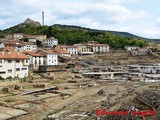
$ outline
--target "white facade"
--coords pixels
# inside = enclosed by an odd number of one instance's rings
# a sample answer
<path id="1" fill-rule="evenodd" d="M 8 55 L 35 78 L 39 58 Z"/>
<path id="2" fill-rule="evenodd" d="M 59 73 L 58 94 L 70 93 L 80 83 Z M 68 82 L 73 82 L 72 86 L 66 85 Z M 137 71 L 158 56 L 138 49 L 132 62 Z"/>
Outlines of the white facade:
<path id="1" fill-rule="evenodd" d="M 5 36 L 5 38 L 10 39 L 20 39 L 24 38 L 24 34 L 22 33 L 15 33 L 13 34 L 9 34 Z"/>
<path id="2" fill-rule="evenodd" d="M 45 65 L 46 63 L 46 57 L 44 56 L 40 56 L 28 55 L 29 57 L 29 64 L 32 65 L 33 65 L 34 70 L 37 70 L 39 67 L 39 65 Z"/>
<path id="3" fill-rule="evenodd" d="M 125 49 L 129 52 L 133 50 L 139 49 L 139 47 L 135 46 L 125 46 L 125 48 L 123 49 Z"/>
<path id="4" fill-rule="evenodd" d="M 58 45 L 58 39 L 55 39 L 54 37 L 50 37 L 52 38 L 49 38 L 45 40 L 44 40 L 42 44 L 52 47 Z"/>
<path id="5" fill-rule="evenodd" d="M 72 47 L 68 46 L 62 46 L 62 50 L 65 50 L 63 51 L 67 50 L 69 53 L 69 54 L 73 55 L 78 54 L 78 50 L 77 47 L 74 47 L 70 46 Z"/>
<path id="6" fill-rule="evenodd" d="M 73 48 L 75 47 L 71 48 L 67 48 L 70 54 L 75 55 L 73 54 L 78 54 L 78 52 L 77 48 Z"/>
<path id="7" fill-rule="evenodd" d="M 58 58 L 57 54 L 47 54 L 47 65 L 58 65 Z"/>
<path id="8" fill-rule="evenodd" d="M 36 43 L 36 39 L 34 38 L 30 38 L 29 37 L 28 42 L 31 42 Z"/>
<path id="9" fill-rule="evenodd" d="M 25 45 L 24 48 L 24 50 L 29 51 L 36 51 L 37 49 L 37 45 Z"/>
<path id="10" fill-rule="evenodd" d="M 37 52 L 46 56 L 46 58 L 45 62 L 46 60 L 45 65 L 58 65 L 58 57 L 57 53 L 54 52 L 49 50 L 40 50 Z"/>
<path id="11" fill-rule="evenodd" d="M 104 53 L 109 52 L 109 46 L 107 45 L 94 45 L 93 48 L 92 48 L 94 53 Z"/>
<path id="12" fill-rule="evenodd" d="M 3 78 L 11 77 L 14 78 L 16 77 L 21 78 L 28 77 L 28 72 L 29 60 L 27 59 L 17 59 L 19 58 L 15 59 L 16 58 L 12 59 L 13 58 L 7 59 L 0 57 L 0 76 Z"/>
<path id="13" fill-rule="evenodd" d="M 0 48 L 4 48 L 5 47 L 4 43 L 1 42 L 0 44 Z"/>

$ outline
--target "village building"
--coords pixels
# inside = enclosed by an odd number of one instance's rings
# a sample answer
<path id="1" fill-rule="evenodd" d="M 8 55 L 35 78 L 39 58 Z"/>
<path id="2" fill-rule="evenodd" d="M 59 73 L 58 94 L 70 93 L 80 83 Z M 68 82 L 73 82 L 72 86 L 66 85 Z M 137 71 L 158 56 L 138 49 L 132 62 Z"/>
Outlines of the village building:
<path id="1" fill-rule="evenodd" d="M 31 42 L 36 43 L 37 40 L 34 38 L 28 38 L 28 42 Z"/>
<path id="2" fill-rule="evenodd" d="M 125 46 L 124 49 L 125 49 L 129 52 L 136 49 L 137 49 L 141 48 L 137 46 Z"/>
<path id="3" fill-rule="evenodd" d="M 78 50 L 76 46 L 70 45 L 57 45 L 55 48 L 56 53 L 57 52 L 61 52 L 62 50 L 65 51 L 67 50 L 69 53 L 69 54 L 73 55 L 78 54 Z"/>
<path id="4" fill-rule="evenodd" d="M 0 55 L 0 75 L 1 77 L 7 79 L 5 78 L 9 77 L 16 78 L 14 77 L 21 78 L 28 77 L 28 70 L 29 62 L 29 58 L 21 52 L 17 52 L 13 51 L 11 52 L 1 52 Z"/>
<path id="5" fill-rule="evenodd" d="M 37 45 L 35 43 L 29 42 L 25 42 L 21 43 L 24 44 L 24 50 L 29 51 L 37 51 Z"/>
<path id="6" fill-rule="evenodd" d="M 24 33 L 12 33 L 14 34 L 9 34 L 4 37 L 7 39 L 23 39 L 24 37 Z"/>
<path id="7" fill-rule="evenodd" d="M 58 39 L 56 39 L 53 37 L 45 39 L 42 43 L 44 46 L 52 47 L 58 45 Z"/>
<path id="8" fill-rule="evenodd" d="M 86 44 L 80 44 L 82 43 L 78 44 L 74 44 L 74 46 L 76 46 L 78 50 L 78 54 L 84 55 L 87 54 L 85 55 L 90 54 L 94 54 L 93 50 L 92 52 L 92 47 Z"/>
<path id="9" fill-rule="evenodd" d="M 57 53 L 52 51 L 53 50 L 40 50 L 36 52 L 38 53 L 46 56 L 45 65 L 58 65 L 58 57 Z"/>
<path id="10" fill-rule="evenodd" d="M 31 51 L 36 51 L 37 49 L 37 45 L 35 43 L 29 42 L 24 42 L 17 40 L 5 40 L 1 42 L 0 43 L 0 49 L 6 51 L 24 51 L 22 50 Z"/>
<path id="11" fill-rule="evenodd" d="M 28 34 L 23 37 L 25 38 L 30 38 L 35 39 L 41 41 L 45 40 L 47 37 L 46 35 L 30 35 Z"/>
<path id="12" fill-rule="evenodd" d="M 47 60 L 46 59 L 46 55 L 34 52 L 25 52 L 25 53 L 29 58 L 29 62 L 30 68 L 33 68 L 33 70 L 38 70 L 40 65 L 45 65 Z"/>
<path id="13" fill-rule="evenodd" d="M 91 46 L 96 44 L 100 44 L 99 43 L 98 41 L 95 41 L 91 40 L 93 41 L 89 41 L 88 40 L 87 45 Z"/>
<path id="14" fill-rule="evenodd" d="M 135 55 L 139 56 L 148 55 L 149 54 L 149 50 L 144 48 L 137 48 L 139 49 L 134 49 L 130 51 L 130 54 L 134 56 L 137 56 Z"/>
<path id="15" fill-rule="evenodd" d="M 18 40 L 3 40 L 5 41 L 1 41 L 0 44 L 0 49 L 6 51 L 15 51 L 16 49 L 16 43 L 20 43 L 19 42 Z"/>
<path id="16" fill-rule="evenodd" d="M 96 44 L 92 46 L 93 52 L 96 53 L 105 53 L 109 52 L 109 45 L 107 44 Z"/>

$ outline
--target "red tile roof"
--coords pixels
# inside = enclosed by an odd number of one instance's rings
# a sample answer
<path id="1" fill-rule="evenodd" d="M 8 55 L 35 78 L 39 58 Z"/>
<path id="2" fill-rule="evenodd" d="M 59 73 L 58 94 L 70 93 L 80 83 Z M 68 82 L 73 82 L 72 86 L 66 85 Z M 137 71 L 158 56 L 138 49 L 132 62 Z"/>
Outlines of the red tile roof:
<path id="1" fill-rule="evenodd" d="M 58 54 L 52 50 L 48 50 L 44 49 L 46 50 L 43 49 L 38 51 L 41 51 L 47 54 Z"/>
<path id="2" fill-rule="evenodd" d="M 4 44 L 14 45 L 18 42 L 21 42 L 18 40 L 5 40 L 1 42 Z"/>
<path id="3" fill-rule="evenodd" d="M 59 54 L 69 54 L 69 51 L 67 50 L 61 50 L 56 52 Z"/>
<path id="4" fill-rule="evenodd" d="M 76 46 L 70 45 L 62 45 L 59 47 L 64 48 L 78 48 Z"/>
<path id="5" fill-rule="evenodd" d="M 28 51 L 24 53 L 27 54 L 31 56 L 38 57 L 45 57 L 45 55 L 38 53 L 30 51 Z"/>
<path id="6" fill-rule="evenodd" d="M 22 42 L 22 44 L 27 45 L 37 45 L 35 43 L 31 42 Z"/>
<path id="7" fill-rule="evenodd" d="M 0 52 L 0 59 L 28 59 L 28 57 L 24 54 L 21 52 L 17 52 L 11 51 L 13 52 Z"/>
<path id="8" fill-rule="evenodd" d="M 108 46 L 108 44 L 94 44 L 96 45 L 92 45 L 95 46 Z"/>

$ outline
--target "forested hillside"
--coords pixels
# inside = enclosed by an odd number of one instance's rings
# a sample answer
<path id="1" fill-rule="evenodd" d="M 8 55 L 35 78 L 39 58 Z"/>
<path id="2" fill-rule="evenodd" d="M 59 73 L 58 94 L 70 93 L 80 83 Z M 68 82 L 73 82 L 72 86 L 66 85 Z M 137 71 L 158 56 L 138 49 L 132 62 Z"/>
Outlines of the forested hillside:
<path id="1" fill-rule="evenodd" d="M 98 41 L 101 43 L 105 43 L 109 44 L 112 48 L 122 48 L 126 45 L 130 45 L 143 47 L 148 45 L 148 42 L 145 41 L 139 37 L 127 37 L 119 33 L 119 35 L 115 35 L 114 32 L 110 31 L 96 30 L 85 28 L 74 26 L 59 25 L 47 26 L 34 26 L 29 24 L 25 24 L 23 23 L 18 25 L 2 31 L 0 31 L 1 35 L 1 36 L 6 34 L 17 33 L 36 34 L 46 34 L 48 38 L 49 37 L 54 37 L 58 39 L 60 44 L 67 44 L 82 43 L 87 41 L 94 40 Z"/>

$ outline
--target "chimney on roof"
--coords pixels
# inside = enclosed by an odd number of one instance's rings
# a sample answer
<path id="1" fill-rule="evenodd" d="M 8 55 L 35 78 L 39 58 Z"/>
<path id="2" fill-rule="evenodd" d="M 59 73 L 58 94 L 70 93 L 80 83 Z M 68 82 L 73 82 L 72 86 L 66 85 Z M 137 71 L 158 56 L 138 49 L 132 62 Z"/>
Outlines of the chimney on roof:
<path id="1" fill-rule="evenodd" d="M 10 51 L 8 53 L 10 56 Z"/>
<path id="2" fill-rule="evenodd" d="M 18 57 L 19 55 L 19 50 L 17 53 Z"/>

